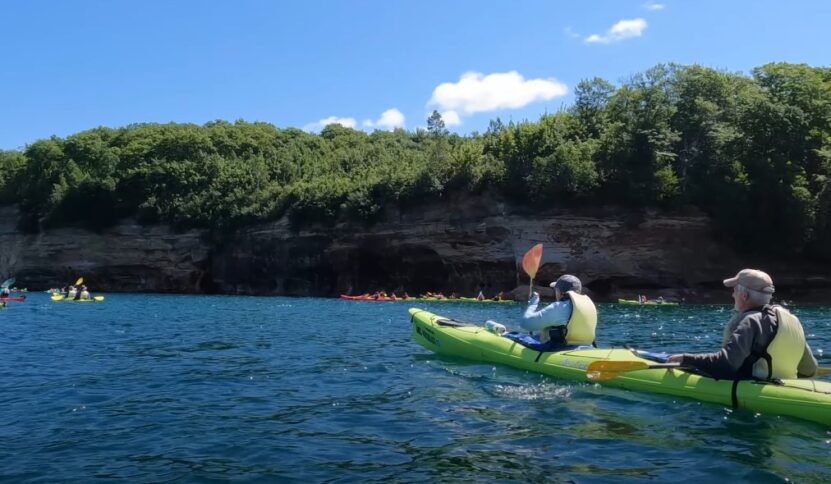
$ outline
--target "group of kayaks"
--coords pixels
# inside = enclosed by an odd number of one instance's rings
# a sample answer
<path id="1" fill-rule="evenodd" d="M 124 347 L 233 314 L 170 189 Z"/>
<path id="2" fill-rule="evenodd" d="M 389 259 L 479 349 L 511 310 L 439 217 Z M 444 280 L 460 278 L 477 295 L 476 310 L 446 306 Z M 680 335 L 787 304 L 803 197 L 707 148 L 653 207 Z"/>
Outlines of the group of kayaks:
<path id="1" fill-rule="evenodd" d="M 433 297 L 397 297 L 385 296 L 363 295 L 351 295 L 341 294 L 340 298 L 345 300 L 358 301 L 389 302 L 419 302 L 423 301 L 432 302 L 458 302 L 481 303 L 492 303 L 511 304 L 516 301 L 503 299 L 502 300 L 484 299 L 480 300 L 476 298 L 468 297 L 441 298 Z"/>
<path id="2" fill-rule="evenodd" d="M 422 346 L 438 354 L 460 357 L 470 360 L 501 364 L 554 377 L 585 382 L 597 382 L 601 385 L 688 398 L 756 412 L 802 418 L 831 427 L 831 382 L 812 379 L 795 379 L 778 382 L 746 380 L 738 381 L 717 380 L 687 371 L 675 364 L 658 363 L 646 353 L 623 349 L 583 347 L 571 347 L 556 351 L 541 352 L 476 324 L 452 320 L 421 309 L 411 308 L 412 338 Z M 820 368 L 823 374 L 830 373 L 830 369 Z"/>
<path id="3" fill-rule="evenodd" d="M 101 302 L 105 300 L 104 296 L 91 296 L 86 290 L 86 286 L 82 292 L 77 292 L 71 285 L 69 292 L 65 293 L 55 289 L 51 289 L 47 292 L 51 293 L 50 300 L 58 302 L 78 302 L 82 303 L 93 302 Z M 24 302 L 27 296 L 15 296 L 5 295 L 0 297 L 0 309 L 4 309 L 8 306 L 8 302 Z M 7 294 L 14 292 L 28 292 L 27 289 L 19 289 L 15 288 L 9 289 L 10 285 L 16 283 L 16 278 L 12 277 L 0 283 L 0 288 L 4 289 Z M 85 278 L 81 277 L 76 280 L 75 287 L 83 283 Z"/>
<path id="4" fill-rule="evenodd" d="M 81 303 L 96 302 L 103 302 L 106 297 L 99 295 L 86 299 L 74 298 L 68 298 L 62 294 L 52 294 L 50 297 L 51 300 L 57 302 L 77 302 Z M 0 298 L 0 307 L 5 308 L 7 302 L 23 302 L 27 300 L 26 296 L 15 296 L 13 297 L 4 297 Z"/>
<path id="5" fill-rule="evenodd" d="M 434 297 L 408 297 L 378 296 L 365 294 L 363 295 L 353 295 L 341 294 L 340 298 L 345 300 L 360 301 L 387 302 L 418 301 L 439 302 L 460 302 L 483 303 L 495 303 L 508 304 L 517 303 L 513 300 L 503 299 L 480 299 L 469 297 L 446 297 L 442 298 Z M 679 306 L 678 302 L 651 300 L 640 302 L 638 300 L 618 299 L 618 304 L 629 305 L 664 306 Z"/>
<path id="6" fill-rule="evenodd" d="M 660 306 L 677 306 L 680 304 L 678 302 L 674 302 L 659 300 L 648 300 L 641 302 L 637 300 L 622 299 L 618 299 L 618 304 L 629 305 L 637 305 Z"/>

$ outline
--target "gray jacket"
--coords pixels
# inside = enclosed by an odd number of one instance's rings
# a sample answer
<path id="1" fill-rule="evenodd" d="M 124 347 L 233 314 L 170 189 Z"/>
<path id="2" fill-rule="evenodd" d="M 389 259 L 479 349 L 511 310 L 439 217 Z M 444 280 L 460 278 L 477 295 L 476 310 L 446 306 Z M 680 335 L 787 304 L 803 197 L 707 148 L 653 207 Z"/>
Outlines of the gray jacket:
<path id="1" fill-rule="evenodd" d="M 684 354 L 681 365 L 693 368 L 703 374 L 719 379 L 752 379 L 752 366 L 764 353 L 775 336 L 778 324 L 774 307 L 768 304 L 760 308 L 754 308 L 734 316 L 725 327 L 723 344 L 720 350 L 712 353 L 694 354 Z M 817 363 L 806 340 L 805 348 L 797 369 L 798 377 L 813 377 L 817 370 Z"/>

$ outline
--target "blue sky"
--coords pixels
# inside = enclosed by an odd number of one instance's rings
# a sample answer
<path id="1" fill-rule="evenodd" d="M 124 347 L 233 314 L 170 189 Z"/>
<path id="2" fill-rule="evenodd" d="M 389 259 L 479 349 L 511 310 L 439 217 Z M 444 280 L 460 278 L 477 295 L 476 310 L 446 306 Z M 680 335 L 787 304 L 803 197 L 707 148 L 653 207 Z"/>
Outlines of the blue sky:
<path id="1" fill-rule="evenodd" d="M 38 139 L 56 135 L 62 137 L 97 126 L 117 127 L 139 122 L 205 122 L 216 119 L 258 121 L 313 130 L 333 120 L 364 130 L 423 127 L 433 108 L 444 113 L 450 129 L 462 133 L 485 130 L 490 119 L 533 120 L 572 102 L 574 86 L 582 79 L 598 76 L 617 83 L 660 62 L 674 62 L 744 72 L 768 62 L 781 61 L 831 66 L 831 1 L 642 1 L 430 0 L 385 2 L 365 0 L 339 1 L 186 1 L 182 0 L 58 1 L 32 0 L 0 3 L 0 149 L 18 149 Z"/>

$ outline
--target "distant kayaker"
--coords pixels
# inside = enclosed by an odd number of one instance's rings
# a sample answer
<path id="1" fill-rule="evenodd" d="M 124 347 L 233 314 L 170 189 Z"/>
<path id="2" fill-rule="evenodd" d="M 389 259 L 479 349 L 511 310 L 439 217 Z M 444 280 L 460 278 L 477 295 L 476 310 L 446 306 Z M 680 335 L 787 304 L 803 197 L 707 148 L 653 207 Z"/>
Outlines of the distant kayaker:
<path id="1" fill-rule="evenodd" d="M 81 289 L 76 298 L 77 299 L 82 300 L 86 300 L 90 299 L 90 294 L 88 291 L 87 286 L 83 285 L 82 284 Z"/>
<path id="2" fill-rule="evenodd" d="M 10 296 L 11 291 L 10 290 L 8 287 L 4 287 L 0 288 L 0 298 L 9 298 Z"/>
<path id="3" fill-rule="evenodd" d="M 538 311 L 537 307 L 540 299 L 538 292 L 534 292 L 522 319 L 521 326 L 528 331 L 540 333 L 540 343 L 547 344 L 552 348 L 564 345 L 594 345 L 597 319 L 597 311 L 595 305 L 588 296 L 582 294 L 582 283 L 576 276 L 565 274 L 549 285 L 554 289 L 556 301 Z"/>
<path id="4" fill-rule="evenodd" d="M 67 288 L 66 299 L 73 299 L 75 298 L 77 294 L 77 290 L 75 286 L 71 285 Z"/>
<path id="5" fill-rule="evenodd" d="M 667 361 L 687 367 L 714 378 L 731 380 L 750 379 L 772 380 L 815 376 L 817 369 L 817 363 L 806 340 L 802 326 L 798 318 L 781 306 L 769 304 L 775 289 L 771 277 L 763 271 L 752 269 L 743 269 L 736 276 L 723 281 L 724 285 L 733 289 L 734 309 L 738 312 L 726 324 L 721 350 L 712 353 L 690 354 L 672 354 Z"/>

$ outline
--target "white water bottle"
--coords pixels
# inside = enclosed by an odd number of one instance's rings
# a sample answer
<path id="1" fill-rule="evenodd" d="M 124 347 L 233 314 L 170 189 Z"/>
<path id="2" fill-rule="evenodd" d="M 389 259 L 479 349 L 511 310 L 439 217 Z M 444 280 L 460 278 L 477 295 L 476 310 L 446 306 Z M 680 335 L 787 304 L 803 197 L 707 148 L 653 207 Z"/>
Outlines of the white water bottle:
<path id="1" fill-rule="evenodd" d="M 485 328 L 489 331 L 500 336 L 506 332 L 507 330 L 505 326 L 492 320 L 487 320 L 485 323 Z"/>

